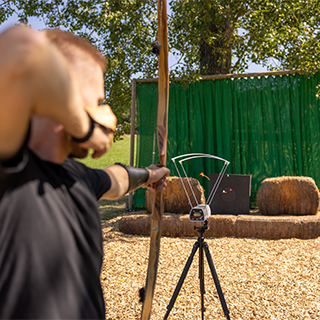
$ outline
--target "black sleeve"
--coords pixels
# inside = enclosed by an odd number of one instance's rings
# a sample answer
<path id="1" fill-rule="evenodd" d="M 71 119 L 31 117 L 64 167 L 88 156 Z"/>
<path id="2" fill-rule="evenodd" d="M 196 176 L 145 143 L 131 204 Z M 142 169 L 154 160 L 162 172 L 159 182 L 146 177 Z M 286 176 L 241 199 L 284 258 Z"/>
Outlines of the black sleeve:
<path id="1" fill-rule="evenodd" d="M 66 167 L 76 180 L 80 179 L 84 181 L 88 186 L 90 190 L 94 193 L 97 199 L 98 199 L 106 192 L 111 188 L 111 180 L 109 176 L 105 171 L 98 169 L 92 169 L 79 162 L 72 159 L 67 159 L 62 166 Z"/>
<path id="2" fill-rule="evenodd" d="M 28 147 L 27 147 L 30 135 L 30 132 L 31 128 L 29 127 L 27 134 L 23 143 L 21 147 L 17 152 L 15 155 L 8 159 L 4 160 L 0 160 L 0 181 L 9 175 L 13 173 L 17 173 L 22 171 L 26 166 L 29 160 Z"/>

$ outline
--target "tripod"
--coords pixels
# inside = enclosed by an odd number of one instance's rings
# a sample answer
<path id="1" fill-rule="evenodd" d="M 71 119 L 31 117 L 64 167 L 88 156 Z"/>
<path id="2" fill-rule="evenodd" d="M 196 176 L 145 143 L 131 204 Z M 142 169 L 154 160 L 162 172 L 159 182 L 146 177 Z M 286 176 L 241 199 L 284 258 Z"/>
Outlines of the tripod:
<path id="1" fill-rule="evenodd" d="M 164 317 L 164 320 L 168 318 L 170 312 L 176 300 L 187 274 L 190 267 L 195 254 L 199 247 L 199 276 L 200 282 L 201 304 L 201 319 L 204 320 L 204 313 L 205 309 L 204 304 L 204 296 L 205 292 L 204 283 L 204 257 L 203 252 L 204 250 L 211 272 L 218 294 L 226 319 L 230 320 L 228 307 L 225 301 L 224 297 L 219 281 L 207 244 L 204 240 L 203 234 L 208 228 L 208 221 L 206 220 L 203 226 L 194 228 L 197 230 L 199 236 L 193 247 L 192 251 L 187 261 L 178 283 L 168 306 L 167 307 L 167 311 Z"/>

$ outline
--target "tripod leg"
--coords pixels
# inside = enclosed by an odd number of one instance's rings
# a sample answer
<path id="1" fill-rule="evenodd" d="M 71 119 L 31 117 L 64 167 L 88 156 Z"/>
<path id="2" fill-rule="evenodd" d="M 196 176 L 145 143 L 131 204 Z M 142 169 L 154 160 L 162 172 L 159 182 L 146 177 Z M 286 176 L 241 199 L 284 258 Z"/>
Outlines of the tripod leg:
<path id="1" fill-rule="evenodd" d="M 224 313 L 227 320 L 230 320 L 229 313 L 229 311 L 223 294 L 218 277 L 212 260 L 211 254 L 210 254 L 208 246 L 206 242 L 203 243 L 203 244 L 206 256 L 211 272 L 213 278 L 218 294 Z"/>
<path id="2" fill-rule="evenodd" d="M 205 289 L 204 280 L 204 265 L 203 246 L 203 241 L 200 241 L 199 246 L 199 275 L 200 285 L 201 303 L 201 320 L 204 320 L 204 311 L 205 313 L 204 300 Z"/>
<path id="3" fill-rule="evenodd" d="M 190 267 L 195 254 L 199 246 L 198 242 L 197 241 L 194 245 L 190 255 L 187 261 L 183 271 L 176 287 L 172 297 L 168 306 L 167 307 L 167 311 L 164 317 L 164 320 L 166 320 L 167 319 L 172 308 L 178 296 L 180 290 L 182 286 L 186 276 Z"/>

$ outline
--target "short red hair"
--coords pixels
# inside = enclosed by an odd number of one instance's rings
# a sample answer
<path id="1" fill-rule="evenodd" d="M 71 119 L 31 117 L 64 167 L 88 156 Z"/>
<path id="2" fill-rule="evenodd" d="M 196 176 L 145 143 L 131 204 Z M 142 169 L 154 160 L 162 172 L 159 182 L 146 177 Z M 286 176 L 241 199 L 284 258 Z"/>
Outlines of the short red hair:
<path id="1" fill-rule="evenodd" d="M 68 60 L 72 62 L 75 56 L 74 47 L 75 47 L 90 55 L 99 65 L 103 72 L 106 71 L 107 65 L 107 60 L 98 49 L 87 40 L 70 32 L 57 29 L 47 29 L 42 31 L 45 35 L 47 39 L 48 39 L 58 47 L 61 52 L 65 55 Z"/>

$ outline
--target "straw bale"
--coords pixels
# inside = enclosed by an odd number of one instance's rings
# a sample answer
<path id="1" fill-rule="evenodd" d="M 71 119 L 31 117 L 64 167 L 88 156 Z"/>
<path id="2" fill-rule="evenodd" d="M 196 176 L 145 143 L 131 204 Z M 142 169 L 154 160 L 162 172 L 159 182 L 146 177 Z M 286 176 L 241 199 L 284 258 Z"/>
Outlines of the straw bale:
<path id="1" fill-rule="evenodd" d="M 208 220 L 209 229 L 205 233 L 207 237 L 226 237 L 231 236 L 239 238 L 276 239 L 285 239 L 289 238 L 310 239 L 320 237 L 320 215 L 298 216 L 271 216 L 273 217 L 254 215 L 212 215 Z M 189 221 L 189 215 L 165 214 L 162 220 L 162 236 L 175 237 L 191 237 L 196 235 L 197 233 L 194 229 L 195 226 L 201 226 L 202 224 Z M 123 217 L 119 222 L 119 230 L 125 234 L 146 235 L 150 235 L 150 225 L 151 215 L 132 215 Z"/>
<path id="2" fill-rule="evenodd" d="M 318 213 L 320 201 L 319 192 L 314 180 L 309 177 L 296 177 L 285 176 L 281 177 L 264 179 L 257 193 L 257 203 L 261 214 L 266 215 L 315 215 Z"/>
<path id="3" fill-rule="evenodd" d="M 162 236 L 177 237 L 189 237 L 197 235 L 194 227 L 202 226 L 204 223 L 192 222 L 189 219 L 189 215 L 167 214 L 163 216 L 162 223 Z M 132 215 L 123 217 L 119 222 L 119 230 L 125 234 L 146 235 L 150 235 L 151 215 Z M 210 217 L 208 221 L 209 228 L 206 232 L 206 235 L 211 237 L 234 236 L 236 216 L 232 215 L 226 215 L 222 216 L 216 215 Z"/>
<path id="4" fill-rule="evenodd" d="M 163 194 L 164 204 L 164 211 L 172 213 L 189 213 L 191 208 L 183 186 L 179 177 L 174 176 L 172 177 L 167 177 L 167 187 Z M 204 190 L 197 179 L 189 178 L 190 183 L 194 192 L 196 198 L 199 204 L 205 204 L 205 199 Z M 152 211 L 153 198 L 154 190 L 147 190 L 146 195 L 146 201 L 147 213 Z M 194 198 L 187 181 L 187 178 L 182 178 L 183 182 L 186 187 L 189 197 L 194 207 L 196 204 Z"/>
<path id="5" fill-rule="evenodd" d="M 248 238 L 269 239 L 286 239 L 290 238 L 307 239 L 312 239 L 320 236 L 320 216 L 311 215 L 307 216 L 255 216 L 241 215 L 237 217 L 234 232 L 234 236 L 238 238 L 244 237 Z"/>
<path id="6" fill-rule="evenodd" d="M 120 231 L 125 233 L 126 234 L 150 235 L 151 221 L 151 216 L 149 215 L 134 215 L 130 216 L 123 216 L 119 222 L 119 229 Z"/>

